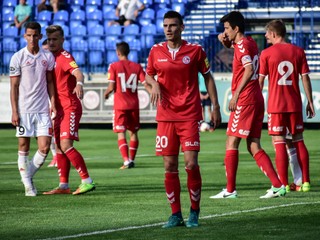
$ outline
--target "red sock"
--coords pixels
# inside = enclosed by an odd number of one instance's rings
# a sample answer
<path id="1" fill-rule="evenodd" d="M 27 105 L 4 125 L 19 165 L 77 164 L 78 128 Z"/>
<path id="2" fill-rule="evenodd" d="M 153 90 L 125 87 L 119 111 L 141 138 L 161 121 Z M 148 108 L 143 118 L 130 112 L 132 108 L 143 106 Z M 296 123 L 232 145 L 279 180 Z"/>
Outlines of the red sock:
<path id="1" fill-rule="evenodd" d="M 179 173 L 177 172 L 172 173 L 170 172 L 166 172 L 165 175 L 165 180 L 164 182 L 167 198 L 170 203 L 172 212 L 172 214 L 178 213 L 176 212 L 181 212 L 180 194 L 181 190 L 180 184 Z"/>
<path id="2" fill-rule="evenodd" d="M 284 186 L 287 186 L 288 184 L 288 167 L 289 165 L 287 152 L 286 147 L 286 142 L 281 140 L 279 141 L 274 141 L 275 153 L 275 160 L 276 166 L 280 180 Z"/>
<path id="3" fill-rule="evenodd" d="M 301 140 L 293 143 L 296 149 L 298 160 L 300 166 L 302 171 L 302 182 L 310 182 L 309 167 L 309 154 L 307 149 L 303 140 Z"/>
<path id="4" fill-rule="evenodd" d="M 189 193 L 191 204 L 191 208 L 194 210 L 199 210 L 200 208 L 201 191 L 202 181 L 200 171 L 200 169 L 198 165 L 197 167 L 191 170 L 186 168 L 187 176 L 187 185 Z"/>
<path id="5" fill-rule="evenodd" d="M 238 150 L 227 150 L 226 153 L 225 160 L 224 158 L 225 164 L 226 173 L 227 183 L 227 191 L 231 193 L 232 192 L 236 189 L 236 177 L 239 159 L 238 152 Z"/>
<path id="6" fill-rule="evenodd" d="M 89 176 L 86 165 L 82 156 L 75 148 L 72 148 L 68 150 L 65 154 L 68 158 L 74 167 L 75 167 L 79 174 L 81 178 L 81 179 L 85 179 L 89 178 Z"/>
<path id="7" fill-rule="evenodd" d="M 262 148 L 260 151 L 253 156 L 256 161 L 257 164 L 261 170 L 270 180 L 273 186 L 277 188 L 281 187 L 282 184 L 278 177 L 278 176 L 275 170 L 269 157 Z"/>
<path id="8" fill-rule="evenodd" d="M 130 141 L 130 146 L 129 148 L 130 152 L 129 156 L 130 154 L 130 159 L 133 161 L 134 160 L 138 149 L 139 141 Z"/>
<path id="9" fill-rule="evenodd" d="M 119 150 L 124 161 L 128 161 L 129 157 L 128 156 L 128 147 L 126 139 L 120 139 L 119 141 L 118 139 L 118 144 Z"/>
<path id="10" fill-rule="evenodd" d="M 57 153 L 56 155 L 57 161 L 57 165 L 60 181 L 60 183 L 68 183 L 70 170 L 70 162 L 66 155 L 65 154 Z"/>

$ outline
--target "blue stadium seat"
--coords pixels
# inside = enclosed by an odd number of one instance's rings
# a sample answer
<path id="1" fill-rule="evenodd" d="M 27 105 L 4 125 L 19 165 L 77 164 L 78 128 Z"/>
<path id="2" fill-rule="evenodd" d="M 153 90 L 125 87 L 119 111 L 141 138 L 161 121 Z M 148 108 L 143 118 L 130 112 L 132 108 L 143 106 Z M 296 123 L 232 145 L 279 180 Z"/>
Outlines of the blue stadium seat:
<path id="1" fill-rule="evenodd" d="M 79 25 L 82 25 L 86 18 L 85 12 L 82 10 L 75 10 L 77 11 L 73 11 L 70 15 L 70 19 L 69 24 L 70 28 L 74 28 Z"/>
<path id="2" fill-rule="evenodd" d="M 98 6 L 98 7 L 102 5 L 102 1 L 100 0 L 86 0 L 86 5 L 93 5 Z"/>
<path id="3" fill-rule="evenodd" d="M 64 10 L 59 10 L 58 12 L 54 13 L 53 19 L 54 23 L 58 25 L 65 24 L 69 22 L 69 15 L 68 11 Z"/>
<path id="4" fill-rule="evenodd" d="M 154 44 L 155 43 L 154 39 L 154 35 L 158 34 L 157 33 L 157 30 L 155 25 L 153 24 L 148 24 L 150 25 L 142 26 L 141 31 L 140 42 L 141 40 L 141 47 L 144 48 L 151 48 Z"/>
<path id="5" fill-rule="evenodd" d="M 70 0 L 70 8 L 74 11 L 80 10 L 84 9 L 85 4 L 85 0 Z"/>
<path id="6" fill-rule="evenodd" d="M 4 15 L 8 13 L 14 13 L 14 7 L 9 7 L 3 6 L 2 9 L 2 15 Z"/>
<path id="7" fill-rule="evenodd" d="M 26 39 L 25 41 L 24 37 L 20 37 L 19 44 L 19 49 L 24 48 L 27 44 Z"/>
<path id="8" fill-rule="evenodd" d="M 138 51 L 136 50 L 130 50 L 130 52 L 128 56 L 128 58 L 129 60 L 137 63 L 139 62 Z"/>
<path id="9" fill-rule="evenodd" d="M 64 35 L 65 37 L 70 35 L 70 29 L 69 31 L 70 28 L 66 25 L 62 24 L 64 25 L 60 25 L 62 28 L 64 32 Z"/>
<path id="10" fill-rule="evenodd" d="M 107 35 L 105 39 L 105 48 L 108 50 L 115 50 L 116 48 L 116 43 L 120 42 L 121 41 L 119 37 L 115 35 Z"/>
<path id="11" fill-rule="evenodd" d="M 132 41 L 126 42 L 129 44 L 130 50 L 130 51 L 133 50 L 140 51 L 141 49 L 141 43 L 139 39 L 133 39 Z"/>
<path id="12" fill-rule="evenodd" d="M 106 5 L 110 4 L 109 5 L 117 6 L 118 4 L 118 0 L 103 0 L 103 4 Z"/>
<path id="13" fill-rule="evenodd" d="M 37 22 L 45 22 L 49 25 L 51 24 L 52 18 L 52 12 L 47 10 L 42 10 L 44 11 L 39 12 L 37 16 Z"/>
<path id="14" fill-rule="evenodd" d="M 5 68 L 8 68 L 10 63 L 11 58 L 15 52 L 16 51 L 3 51 L 3 66 L 4 64 Z"/>
<path id="15" fill-rule="evenodd" d="M 82 25 L 79 25 L 75 28 L 71 28 L 70 30 L 71 40 L 70 38 L 72 49 L 73 51 L 74 49 L 74 47 L 80 47 L 81 49 L 81 46 L 85 47 L 87 47 L 83 45 L 83 43 L 84 39 L 87 34 L 87 30 L 86 26 Z M 79 46 L 77 43 L 79 42 L 81 42 Z M 85 42 L 86 44 L 86 41 Z"/>
<path id="16" fill-rule="evenodd" d="M 114 11 L 115 13 L 115 7 L 113 5 L 107 4 L 108 5 L 103 5 L 102 7 L 103 17 L 105 13 L 109 11 Z"/>
<path id="17" fill-rule="evenodd" d="M 16 0 L 3 0 L 2 6 L 15 7 L 16 6 L 18 1 Z"/>
<path id="18" fill-rule="evenodd" d="M 10 26 L 10 27 L 3 29 L 3 36 L 6 37 L 11 37 L 13 38 L 18 37 L 18 29 L 14 26 Z"/>
<path id="19" fill-rule="evenodd" d="M 155 11 L 153 9 L 149 8 L 146 9 L 142 12 L 140 17 L 139 18 L 139 24 L 143 26 L 146 25 L 153 23 L 153 22 L 155 18 Z"/>
<path id="20" fill-rule="evenodd" d="M 89 52 L 89 64 L 91 67 L 94 66 L 102 65 L 104 61 L 104 52 L 100 51 L 99 51 L 94 50 Z"/>
<path id="21" fill-rule="evenodd" d="M 174 2 L 176 3 L 172 3 L 171 6 L 172 10 L 173 10 L 180 13 L 182 17 L 183 16 L 185 15 L 185 5 L 184 3 Z"/>
<path id="22" fill-rule="evenodd" d="M 98 24 L 102 23 L 102 19 L 103 19 L 102 15 L 102 11 L 97 9 L 91 12 L 87 12 L 86 15 L 86 20 L 87 18 L 86 24 L 88 29 Z"/>
<path id="23" fill-rule="evenodd" d="M 142 0 L 142 1 L 146 7 L 147 8 L 151 7 L 153 4 L 153 0 Z"/>
<path id="24" fill-rule="evenodd" d="M 85 51 L 72 51 L 72 54 L 78 66 L 82 67 L 86 65 L 86 55 Z"/>
<path id="25" fill-rule="evenodd" d="M 63 47 L 66 51 L 70 52 L 71 50 L 71 45 L 70 41 L 66 40 L 64 40 Z"/>
<path id="26" fill-rule="evenodd" d="M 14 14 L 12 11 L 11 13 L 7 13 L 2 15 L 2 21 L 5 22 L 11 22 L 11 24 L 14 20 Z"/>
<path id="27" fill-rule="evenodd" d="M 2 48 L 3 52 L 16 52 L 18 49 L 18 45 L 16 41 L 13 41 L 12 37 L 3 37 L 2 42 Z"/>
<path id="28" fill-rule="evenodd" d="M 127 42 L 133 41 L 139 34 L 140 30 L 138 25 L 136 24 L 131 24 L 129 25 L 125 27 L 124 26 L 123 35 L 123 40 Z"/>
<path id="29" fill-rule="evenodd" d="M 111 25 L 113 26 L 109 26 L 105 27 L 105 32 L 107 36 L 109 35 L 113 35 L 120 36 L 122 33 L 122 27 L 119 25 Z"/>
<path id="30" fill-rule="evenodd" d="M 118 58 L 115 50 L 108 50 L 107 53 L 106 60 L 107 64 L 111 64 L 110 63 L 118 61 Z"/>
<path id="31" fill-rule="evenodd" d="M 90 28 L 88 28 L 88 34 L 90 37 L 93 36 L 98 36 L 100 39 L 104 34 L 104 28 L 103 26 L 98 24 L 99 25 L 96 25 Z"/>

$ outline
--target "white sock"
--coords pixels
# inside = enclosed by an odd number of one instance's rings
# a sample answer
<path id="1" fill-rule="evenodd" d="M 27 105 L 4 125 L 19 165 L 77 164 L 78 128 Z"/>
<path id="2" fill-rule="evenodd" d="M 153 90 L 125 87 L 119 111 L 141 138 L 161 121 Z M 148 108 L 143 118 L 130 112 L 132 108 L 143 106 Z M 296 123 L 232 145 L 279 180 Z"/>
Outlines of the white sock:
<path id="1" fill-rule="evenodd" d="M 91 178 L 89 177 L 90 178 L 82 179 L 82 183 L 91 184 L 93 182 Z"/>
<path id="2" fill-rule="evenodd" d="M 20 173 L 21 179 L 26 188 L 32 186 L 31 181 L 29 178 L 28 173 L 28 156 L 29 152 L 25 152 L 19 151 L 18 154 L 18 168 Z"/>
<path id="3" fill-rule="evenodd" d="M 53 157 L 56 156 L 56 151 L 54 138 L 52 138 L 51 145 L 50 144 L 50 149 L 52 153 Z"/>
<path id="4" fill-rule="evenodd" d="M 39 169 L 43 164 L 47 156 L 47 155 L 42 153 L 38 150 L 35 154 L 31 161 L 30 160 L 29 170 L 29 174 L 31 178 L 32 178 Z"/>
<path id="5" fill-rule="evenodd" d="M 302 173 L 297 157 L 296 149 L 295 148 L 292 148 L 288 149 L 289 162 L 293 178 L 294 183 L 297 185 L 301 186 L 302 182 Z"/>

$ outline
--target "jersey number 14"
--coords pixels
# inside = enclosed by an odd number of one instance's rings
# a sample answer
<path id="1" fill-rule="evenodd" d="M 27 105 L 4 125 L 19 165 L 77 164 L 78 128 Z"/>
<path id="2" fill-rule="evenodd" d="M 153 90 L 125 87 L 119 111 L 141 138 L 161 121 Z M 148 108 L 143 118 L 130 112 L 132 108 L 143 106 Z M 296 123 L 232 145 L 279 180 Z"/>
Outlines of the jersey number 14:
<path id="1" fill-rule="evenodd" d="M 121 86 L 121 91 L 126 93 L 127 89 L 131 89 L 132 92 L 136 92 L 137 88 L 137 74 L 134 73 L 130 74 L 129 78 L 127 80 L 125 74 L 126 73 L 118 73 L 118 77 L 120 78 Z"/>

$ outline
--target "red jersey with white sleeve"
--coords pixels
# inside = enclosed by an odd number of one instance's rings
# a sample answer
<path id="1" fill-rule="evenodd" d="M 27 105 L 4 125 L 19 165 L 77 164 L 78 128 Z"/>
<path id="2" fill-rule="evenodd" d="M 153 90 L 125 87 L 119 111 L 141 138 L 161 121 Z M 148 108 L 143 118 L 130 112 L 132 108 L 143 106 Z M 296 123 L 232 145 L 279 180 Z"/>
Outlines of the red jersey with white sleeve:
<path id="1" fill-rule="evenodd" d="M 253 65 L 254 73 L 251 79 L 240 93 L 237 104 L 240 105 L 245 105 L 254 104 L 258 98 L 261 98 L 262 96 L 258 80 L 259 66 L 259 51 L 256 42 L 249 36 L 243 38 L 237 43 L 233 44 L 234 48 L 233 71 L 232 85 L 231 86 L 232 93 L 234 93 L 240 83 L 241 83 L 246 66 L 251 64 Z"/>
<path id="2" fill-rule="evenodd" d="M 83 109 L 82 108 L 81 102 L 73 91 L 76 86 L 76 78 L 72 74 L 78 67 L 72 55 L 68 52 L 63 49 L 55 54 L 55 58 L 56 64 L 54 74 L 55 72 L 55 76 L 57 91 L 57 98 L 56 103 L 57 111 L 74 111 L 79 108 Z"/>
<path id="3" fill-rule="evenodd" d="M 262 51 L 260 61 L 260 76 L 268 76 L 268 113 L 298 112 L 302 112 L 302 106 L 301 95 L 299 85 L 299 75 L 309 74 L 309 69 L 304 50 L 301 48 L 289 43 L 280 43 L 273 45 Z"/>
<path id="4" fill-rule="evenodd" d="M 205 73 L 210 72 L 210 66 L 206 54 L 200 45 L 196 44 L 192 44 L 184 40 L 183 41 L 179 49 L 170 49 L 166 42 L 164 42 L 154 45 L 150 51 L 146 73 L 151 76 L 157 75 L 157 80 L 161 89 L 162 98 L 161 102 L 157 107 L 157 112 L 156 121 L 184 121 L 195 120 L 200 121 L 202 117 L 201 103 L 199 93 L 198 76 L 198 72 Z"/>
<path id="5" fill-rule="evenodd" d="M 145 73 L 142 68 L 140 64 L 127 60 L 122 60 L 117 62 L 110 64 L 108 71 L 108 81 L 115 83 L 114 100 L 114 109 L 125 110 L 130 110 L 139 109 L 139 102 L 137 90 L 138 90 L 138 80 L 143 84 L 145 80 Z"/>

